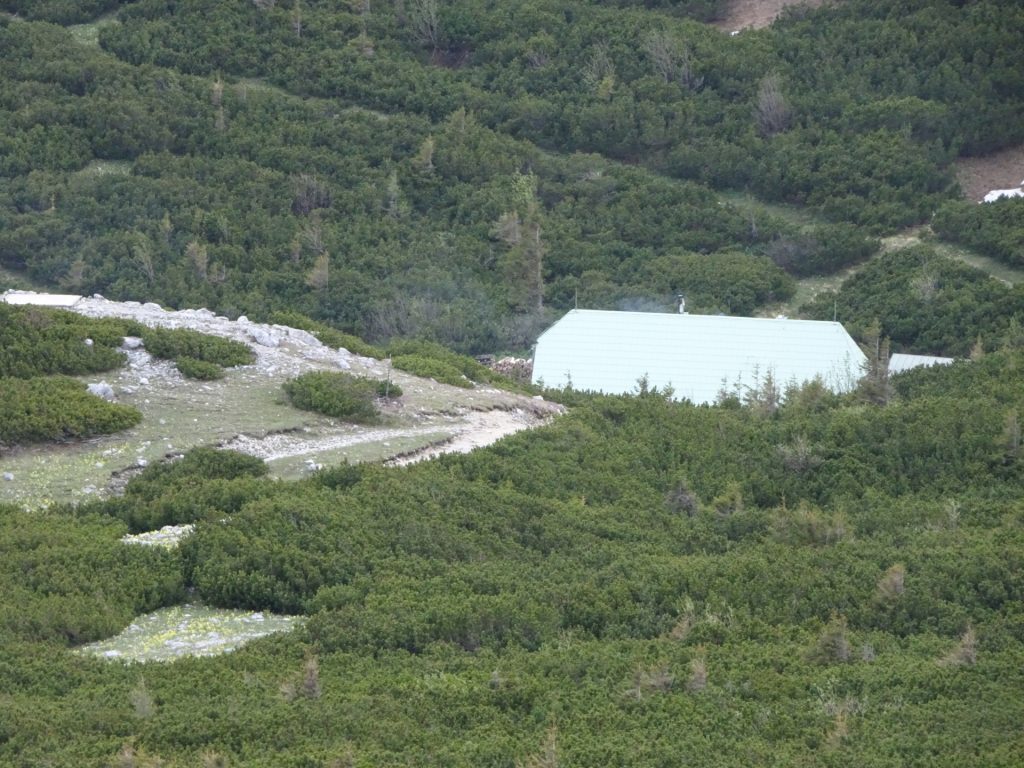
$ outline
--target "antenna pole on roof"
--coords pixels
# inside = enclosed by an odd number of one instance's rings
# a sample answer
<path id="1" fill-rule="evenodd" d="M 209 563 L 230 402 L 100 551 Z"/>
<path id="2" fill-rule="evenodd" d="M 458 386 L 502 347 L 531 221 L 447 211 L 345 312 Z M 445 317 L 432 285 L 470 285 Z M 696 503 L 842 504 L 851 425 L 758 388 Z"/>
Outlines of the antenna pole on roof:
<path id="1" fill-rule="evenodd" d="M 834 300 L 834 302 L 833 322 L 837 322 L 837 300 Z"/>

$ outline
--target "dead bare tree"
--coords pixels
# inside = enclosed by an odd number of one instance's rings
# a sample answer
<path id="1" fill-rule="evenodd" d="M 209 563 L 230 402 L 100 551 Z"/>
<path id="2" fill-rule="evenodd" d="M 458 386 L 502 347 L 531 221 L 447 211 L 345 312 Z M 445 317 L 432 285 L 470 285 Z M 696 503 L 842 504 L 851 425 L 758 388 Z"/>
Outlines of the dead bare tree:
<path id="1" fill-rule="evenodd" d="M 410 0 L 408 7 L 408 18 L 414 37 L 419 44 L 436 52 L 440 49 L 441 27 L 437 0 Z"/>
<path id="2" fill-rule="evenodd" d="M 783 131 L 789 123 L 789 110 L 788 105 L 782 93 L 777 76 L 769 75 L 762 80 L 759 87 L 755 109 L 759 131 L 764 135 L 772 135 Z"/>
<path id="3" fill-rule="evenodd" d="M 327 184 L 312 174 L 300 174 L 292 178 L 295 190 L 291 208 L 293 213 L 297 215 L 307 215 L 316 209 L 329 208 L 333 200 Z"/>
<path id="4" fill-rule="evenodd" d="M 765 76 L 760 82 L 755 109 L 755 117 L 758 129 L 762 136 L 771 136 L 785 131 L 790 125 L 792 114 L 787 101 L 781 90 L 780 78 L 773 73 Z"/>
<path id="5" fill-rule="evenodd" d="M 318 292 L 325 292 L 329 286 L 330 261 L 328 253 L 324 252 L 317 257 L 311 270 L 307 275 L 306 283 L 309 287 Z"/>
<path id="6" fill-rule="evenodd" d="M 655 72 L 668 83 L 676 83 L 691 91 L 697 91 L 702 87 L 704 80 L 703 76 L 699 76 L 694 72 L 690 49 L 666 31 L 653 31 L 644 39 L 643 48 L 650 59 Z"/>
<path id="7" fill-rule="evenodd" d="M 197 241 L 193 240 L 186 247 L 186 257 L 201 280 L 206 281 L 208 274 L 209 261 L 206 246 Z"/>
<path id="8" fill-rule="evenodd" d="M 292 25 L 298 39 L 301 39 L 302 35 L 303 23 L 301 3 L 301 0 L 295 0 L 292 13 Z"/>
<path id="9" fill-rule="evenodd" d="M 582 80 L 589 89 L 595 91 L 603 98 L 610 96 L 615 84 L 615 67 L 611 57 L 609 48 L 606 43 L 599 43 L 594 47 L 591 57 L 582 70 Z"/>

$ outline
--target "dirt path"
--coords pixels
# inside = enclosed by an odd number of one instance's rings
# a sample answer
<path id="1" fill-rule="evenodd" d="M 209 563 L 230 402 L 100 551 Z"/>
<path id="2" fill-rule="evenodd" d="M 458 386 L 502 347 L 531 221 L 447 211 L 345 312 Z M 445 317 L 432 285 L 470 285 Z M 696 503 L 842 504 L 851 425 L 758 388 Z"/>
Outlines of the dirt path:
<path id="1" fill-rule="evenodd" d="M 988 192 L 998 189 L 1007 189 L 1019 187 L 1024 179 L 1024 144 L 982 157 L 961 158 L 956 161 L 957 178 L 967 199 L 980 202 Z"/>
<path id="2" fill-rule="evenodd" d="M 761 28 L 769 26 L 786 6 L 801 4 L 812 8 L 821 6 L 825 0 L 732 0 L 723 18 L 713 24 L 717 27 L 729 32 L 749 28 Z"/>
<path id="3" fill-rule="evenodd" d="M 495 410 L 484 412 L 477 412 L 469 415 L 465 422 L 465 427 L 448 440 L 440 444 L 428 446 L 387 462 L 392 466 L 402 466 L 431 458 L 448 453 L 467 453 L 477 448 L 489 445 L 504 437 L 537 425 L 537 415 L 519 409 L 512 411 Z M 550 416 L 542 419 L 541 424 L 549 420 Z"/>

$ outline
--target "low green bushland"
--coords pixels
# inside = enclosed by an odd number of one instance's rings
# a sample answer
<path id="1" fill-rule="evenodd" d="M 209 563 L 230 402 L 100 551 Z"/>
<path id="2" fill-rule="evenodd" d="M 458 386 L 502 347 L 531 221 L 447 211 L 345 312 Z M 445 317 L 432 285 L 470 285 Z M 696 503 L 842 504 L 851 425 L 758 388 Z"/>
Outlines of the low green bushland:
<path id="1" fill-rule="evenodd" d="M 772 261 L 787 272 L 798 277 L 806 277 L 816 275 L 829 275 L 864 261 L 877 252 L 880 244 L 878 240 L 869 238 L 860 230 L 848 224 L 830 224 L 807 228 L 799 232 L 781 235 L 762 248 Z"/>
<path id="2" fill-rule="evenodd" d="M 20 512 L 0 513 L 0 574 L 6 599 L 0 611 L 0 665 L 9 684 L 0 706 L 0 761 L 71 765 L 90 753 L 98 766 L 129 758 L 187 765 L 197 757 L 265 766 L 306 763 L 311 755 L 369 765 L 528 765 L 553 754 L 565 765 L 673 765 L 683 753 L 700 766 L 823 764 L 952 766 L 976 762 L 1007 768 L 1016 764 L 1024 652 L 1024 537 L 1019 524 L 1024 473 L 1018 414 L 1024 412 L 1021 352 L 1001 351 L 970 362 L 899 375 L 886 407 L 801 390 L 777 409 L 692 407 L 651 392 L 633 398 L 577 395 L 572 411 L 549 427 L 515 435 L 488 449 L 399 469 L 341 465 L 292 484 L 265 480 L 253 458 L 204 450 L 149 468 L 130 484 L 124 497 L 28 519 Z M 209 605 L 306 614 L 304 629 L 261 641 L 222 658 L 138 667 L 68 657 L 61 646 L 115 632 L 131 614 L 174 599 L 184 588 Z M 97 512 L 142 524 L 181 519 L 197 521 L 196 531 L 172 554 L 114 545 L 123 528 Z M 702 722 L 701 728 L 665 728 L 681 722 Z"/>
<path id="3" fill-rule="evenodd" d="M 205 381 L 222 379 L 225 374 L 224 368 L 218 364 L 201 360 L 186 356 L 175 358 L 175 364 L 179 372 L 185 377 Z"/>
<path id="4" fill-rule="evenodd" d="M 123 496 L 99 503 L 83 505 L 82 511 L 95 509 L 124 521 L 132 533 L 154 530 L 164 526 L 191 523 L 201 520 L 223 519 L 225 515 L 236 512 L 247 503 L 273 491 L 274 484 L 265 479 L 268 466 L 260 459 L 236 452 L 205 447 L 192 450 L 179 460 L 151 464 L 139 475 L 129 480 Z"/>
<path id="5" fill-rule="evenodd" d="M 392 364 L 396 368 L 418 376 L 434 379 L 439 382 L 461 387 L 471 386 L 471 382 L 492 384 L 506 389 L 521 390 L 520 386 L 507 377 L 494 371 L 471 357 L 454 352 L 434 342 L 419 340 L 403 340 L 392 342 L 387 349 L 388 354 L 392 356 Z"/>
<path id="6" fill-rule="evenodd" d="M 952 201 L 944 204 L 936 212 L 932 220 L 932 227 L 941 239 L 968 247 L 1013 267 L 1024 267 L 1024 198 L 1008 198 L 981 205 L 965 201 Z"/>
<path id="7" fill-rule="evenodd" d="M 55 374 L 77 375 L 106 371 L 122 366 L 125 357 L 115 349 L 121 345 L 124 336 L 141 334 L 142 326 L 132 321 L 109 318 L 100 319 L 88 318 L 67 311 L 33 307 L 16 307 L 0 302 L 0 376 L 25 378 Z"/>
<path id="8" fill-rule="evenodd" d="M 249 346 L 240 342 L 186 329 L 145 328 L 142 333 L 146 349 L 156 357 L 173 360 L 185 357 L 223 367 L 230 367 L 249 364 L 254 361 L 255 355 Z"/>
<path id="9" fill-rule="evenodd" d="M 891 339 L 895 351 L 966 357 L 979 340 L 985 350 L 997 349 L 1007 343 L 1014 320 L 1024 320 L 1024 285 L 1009 286 L 968 265 L 940 256 L 929 246 L 917 246 L 874 258 L 844 282 L 837 291 L 822 292 L 800 311 L 812 319 L 830 320 L 837 316 L 856 339 L 862 337 L 876 320 L 880 321 L 883 335 Z"/>
<path id="10" fill-rule="evenodd" d="M 107 517 L 75 513 L 68 509 L 27 512 L 0 504 L 0 635 L 6 644 L 32 642 L 38 650 L 54 645 L 64 647 L 97 640 L 117 633 L 138 614 L 177 602 L 185 595 L 177 556 L 157 548 L 127 547 L 118 540 L 125 530 L 122 524 Z M 42 670 L 34 662 L 10 667 L 11 657 L 1 652 L 7 694 L 21 689 Z M 0 753 L 11 747 L 8 739 L 0 739 Z M 7 724 L 12 710 L 5 708 Z"/>
<path id="11" fill-rule="evenodd" d="M 321 322 L 316 321 L 301 313 L 289 310 L 273 312 L 270 316 L 269 321 L 275 323 L 307 331 L 311 333 L 320 341 L 327 346 L 343 348 L 354 354 L 377 359 L 382 359 L 386 356 L 382 350 L 366 342 L 354 335 L 346 333 Z"/>
<path id="12" fill-rule="evenodd" d="M 291 404 L 298 408 L 357 423 L 372 423 L 380 418 L 375 402 L 380 393 L 380 387 L 387 383 L 343 373 L 319 371 L 303 374 L 284 383 L 283 388 Z"/>
<path id="13" fill-rule="evenodd" d="M 141 421 L 142 415 L 136 408 L 108 402 L 88 392 L 84 383 L 65 377 L 51 376 L 26 379 L 12 378 L 0 378 L 0 442 L 8 444 L 63 440 L 112 433 L 131 427 Z"/>
<path id="14" fill-rule="evenodd" d="M 442 360 L 418 354 L 395 355 L 392 359 L 392 364 L 395 368 L 419 377 L 432 379 L 438 382 L 462 388 L 472 388 L 473 384 L 459 369 Z"/>

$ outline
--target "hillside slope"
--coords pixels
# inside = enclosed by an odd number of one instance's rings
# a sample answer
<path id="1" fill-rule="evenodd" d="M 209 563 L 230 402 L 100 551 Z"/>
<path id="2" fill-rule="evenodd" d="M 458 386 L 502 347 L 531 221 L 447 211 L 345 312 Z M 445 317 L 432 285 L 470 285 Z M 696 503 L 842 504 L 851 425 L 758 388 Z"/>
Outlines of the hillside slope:
<path id="1" fill-rule="evenodd" d="M 417 453 L 427 447 L 440 445 L 439 450 L 464 450 L 491 442 L 506 434 L 543 422 L 563 409 L 543 400 L 485 387 L 465 389 L 426 380 L 390 368 L 388 363 L 326 346 L 307 332 L 282 326 L 230 320 L 206 310 L 167 311 L 152 303 L 108 301 L 102 298 L 80 298 L 70 309 L 85 316 L 132 318 L 152 327 L 185 328 L 246 343 L 256 352 L 256 363 L 230 370 L 222 381 L 200 382 L 184 379 L 171 362 L 155 359 L 142 347 L 125 349 L 129 361 L 123 369 L 88 377 L 93 382 L 104 380 L 112 386 L 118 401 L 138 408 L 144 414 L 142 424 L 126 432 L 66 445 L 9 449 L 0 454 L 0 470 L 14 477 L 0 484 L 0 502 L 13 501 L 31 506 L 105 494 L 110 486 L 123 486 L 125 470 L 206 444 L 219 444 L 268 460 L 273 476 L 293 479 L 308 474 L 312 465 L 331 465 L 344 461 L 384 460 Z M 284 381 L 311 370 L 342 370 L 378 379 L 390 377 L 405 391 L 400 399 L 384 406 L 384 424 L 370 427 L 347 424 L 288 406 L 280 387 Z M 32 302 L 46 302 L 45 294 L 20 294 Z"/>

